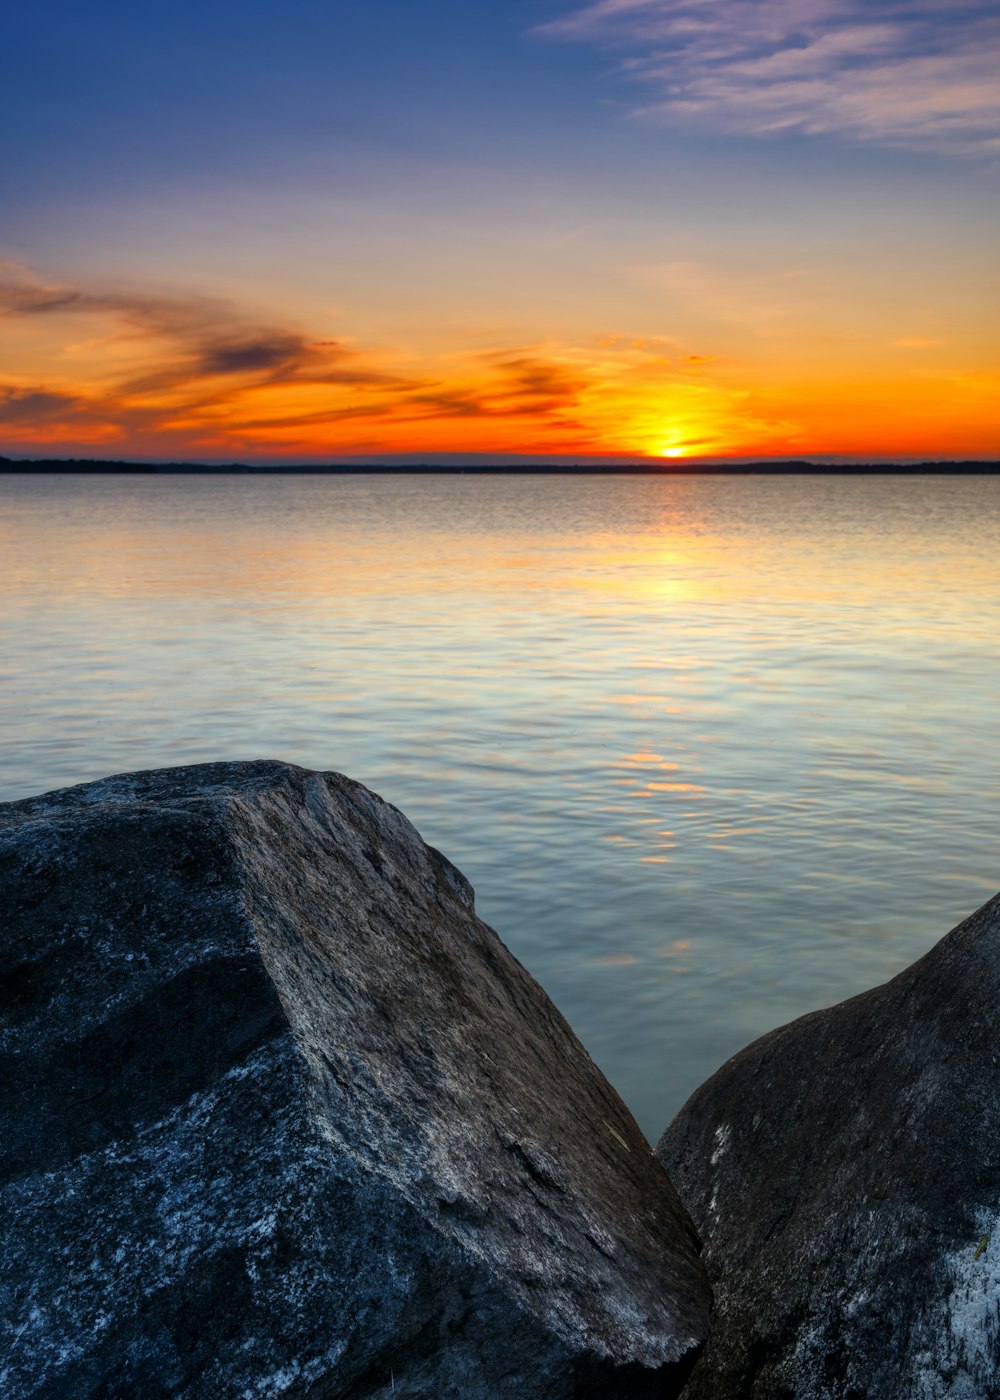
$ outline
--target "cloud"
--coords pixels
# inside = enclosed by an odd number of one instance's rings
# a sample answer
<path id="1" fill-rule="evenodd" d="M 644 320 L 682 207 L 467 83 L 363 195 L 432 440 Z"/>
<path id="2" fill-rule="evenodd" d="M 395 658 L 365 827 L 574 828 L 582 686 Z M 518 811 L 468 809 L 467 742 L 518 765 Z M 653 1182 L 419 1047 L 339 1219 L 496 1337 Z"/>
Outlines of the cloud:
<path id="1" fill-rule="evenodd" d="M 263 424 L 314 423 L 380 412 L 372 396 L 409 393 L 426 383 L 388 370 L 377 355 L 361 353 L 335 340 L 314 338 L 301 328 L 264 323 L 224 299 L 146 289 L 64 285 L 47 282 L 22 265 L 0 264 L 0 321 L 30 323 L 50 332 L 52 373 L 41 383 L 10 373 L 0 385 L 0 422 L 30 442 L 124 440 L 152 452 L 196 447 L 205 434 L 216 437 L 224 421 L 238 434 Z M 66 318 L 97 324 L 101 333 L 73 351 Z M 275 391 L 293 402 L 281 412 L 272 401 Z M 307 408 L 298 407 L 296 397 L 311 400 Z M 261 400 L 274 411 L 261 415 Z"/>
<path id="2" fill-rule="evenodd" d="M 78 396 L 44 389 L 0 387 L 0 422 L 8 424 L 47 422 L 54 420 L 62 421 L 68 418 L 78 418 L 84 405 Z"/>
<path id="3" fill-rule="evenodd" d="M 621 53 L 621 72 L 651 88 L 653 98 L 636 109 L 646 115 L 705 122 L 759 135 L 796 131 L 897 145 L 983 152 L 1000 149 L 1000 15 L 993 0 L 930 0 L 872 5 L 869 0 L 595 0 L 536 31 L 553 38 L 589 42 Z"/>
<path id="4" fill-rule="evenodd" d="M 226 300 L 187 293 L 168 294 L 139 289 L 74 288 L 45 282 L 24 266 L 0 263 L 0 319 L 34 319 L 70 316 L 101 318 L 111 324 L 110 342 L 146 347 L 154 367 L 118 384 L 119 391 L 131 395 L 155 393 L 214 378 L 323 384 L 383 384 L 394 380 L 337 341 L 317 340 L 297 329 L 259 323 Z"/>
<path id="5" fill-rule="evenodd" d="M 486 351 L 473 358 L 471 382 L 439 382 L 404 396 L 394 404 L 392 411 L 397 422 L 412 422 L 428 419 L 468 419 L 489 420 L 534 418 L 540 421 L 559 418 L 573 411 L 592 383 L 592 377 L 558 361 L 545 359 L 540 353 L 526 351 Z"/>
<path id="6" fill-rule="evenodd" d="M 301 357 L 304 344 L 296 337 L 284 334 L 267 337 L 255 336 L 247 339 L 224 342 L 206 347 L 202 355 L 199 368 L 202 373 L 211 375 L 226 374 L 238 374 L 255 371 L 295 369 Z"/>
<path id="7" fill-rule="evenodd" d="M 419 363 L 415 374 L 405 353 L 389 354 L 314 336 L 300 327 L 262 322 L 226 300 L 153 289 L 67 285 L 49 282 L 22 266 L 0 263 L 0 322 L 29 324 L 49 342 L 49 374 L 32 378 L 16 373 L 0 374 L 0 421 L 17 442 L 42 443 L 122 440 L 140 453 L 191 452 L 227 439 L 234 449 L 339 445 L 348 426 L 405 429 L 408 425 L 529 419 L 541 430 L 572 427 L 572 409 L 589 382 L 585 373 L 536 348 L 508 348 Z M 74 321 L 84 322 L 89 333 L 81 345 Z"/>
<path id="8" fill-rule="evenodd" d="M 534 355 L 501 352 L 485 356 L 486 364 L 494 366 L 497 377 L 493 391 L 484 398 L 484 410 L 494 416 L 553 413 L 563 410 L 574 403 L 589 385 L 589 378 L 575 368 Z"/>

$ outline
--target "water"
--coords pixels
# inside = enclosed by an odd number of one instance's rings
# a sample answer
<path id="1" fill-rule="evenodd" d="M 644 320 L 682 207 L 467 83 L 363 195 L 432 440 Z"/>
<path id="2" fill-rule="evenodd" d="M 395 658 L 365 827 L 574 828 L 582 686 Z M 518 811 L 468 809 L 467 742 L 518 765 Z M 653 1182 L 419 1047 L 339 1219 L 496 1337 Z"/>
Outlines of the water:
<path id="1" fill-rule="evenodd" d="M 1000 479 L 352 477 L 0 479 L 0 531 L 5 599 L 0 656 L 0 798 L 13 798 L 127 769 L 227 758 L 274 757 L 350 773 L 399 806 L 475 883 L 479 910 L 546 987 L 652 1138 L 722 1060 L 771 1026 L 885 980 L 1000 887 Z"/>

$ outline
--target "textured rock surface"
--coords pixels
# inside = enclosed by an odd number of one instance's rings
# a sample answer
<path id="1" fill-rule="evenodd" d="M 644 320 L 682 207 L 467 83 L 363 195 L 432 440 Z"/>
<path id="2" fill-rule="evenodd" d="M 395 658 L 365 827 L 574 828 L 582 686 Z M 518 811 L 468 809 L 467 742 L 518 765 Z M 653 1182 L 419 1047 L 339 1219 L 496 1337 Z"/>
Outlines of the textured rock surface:
<path id="1" fill-rule="evenodd" d="M 942 939 L 926 956 L 883 987 L 774 1031 L 740 1053 L 694 1094 L 656 1147 L 702 1233 L 717 1306 L 712 1337 L 684 1393 L 685 1400 L 790 1400 L 980 1400 L 1000 1393 L 1000 895 Z"/>
<path id="2" fill-rule="evenodd" d="M 672 1395 L 707 1329 L 708 1293 L 690 1222 L 631 1117 L 538 987 L 475 912 L 469 884 L 396 810 L 351 780 L 274 763 L 224 764 L 127 775 L 0 808 L 2 968 L 0 1391 L 4 1396 L 205 1396 L 618 1397 Z"/>

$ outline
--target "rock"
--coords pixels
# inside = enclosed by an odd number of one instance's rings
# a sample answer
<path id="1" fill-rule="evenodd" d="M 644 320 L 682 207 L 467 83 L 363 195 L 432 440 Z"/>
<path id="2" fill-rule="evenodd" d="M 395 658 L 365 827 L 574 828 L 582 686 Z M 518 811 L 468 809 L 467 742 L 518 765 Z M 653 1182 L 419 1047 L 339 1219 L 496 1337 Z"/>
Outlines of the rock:
<path id="1" fill-rule="evenodd" d="M 474 912 L 471 886 L 394 808 L 351 780 L 276 763 L 230 763 L 125 775 L 0 808 L 3 1075 L 0 1079 L 2 1166 L 0 1394 L 18 1397 L 415 1397 L 468 1399 L 673 1396 L 706 1334 L 710 1298 L 690 1221 L 635 1123 L 536 983 Z"/>
<path id="2" fill-rule="evenodd" d="M 944 1400 L 1000 1397 L 1000 1036 L 1000 895 L 948 934 L 926 956 L 884 986 L 778 1029 L 741 1052 L 693 1095 L 656 1147 L 705 1240 L 705 1256 L 717 1300 L 713 1334 L 684 1394 L 686 1400 Z"/>

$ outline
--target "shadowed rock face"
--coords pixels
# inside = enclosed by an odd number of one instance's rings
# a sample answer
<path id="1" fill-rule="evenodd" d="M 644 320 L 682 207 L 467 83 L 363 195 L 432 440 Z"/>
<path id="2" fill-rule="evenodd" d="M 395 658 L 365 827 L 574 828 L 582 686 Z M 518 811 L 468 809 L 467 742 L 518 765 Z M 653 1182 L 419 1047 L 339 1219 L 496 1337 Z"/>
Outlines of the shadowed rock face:
<path id="1" fill-rule="evenodd" d="M 735 1057 L 693 1095 L 656 1147 L 702 1233 L 717 1306 L 713 1335 L 684 1393 L 685 1400 L 791 1400 L 983 1400 L 1000 1392 L 1000 895 L 951 932 L 922 959 L 882 987 L 772 1032 Z"/>
<path id="2" fill-rule="evenodd" d="M 0 1394 L 16 1396 L 148 1395 L 480 1398 L 673 1396 L 707 1332 L 709 1294 L 690 1221 L 630 1116 L 538 986 L 475 913 L 470 885 L 394 808 L 349 779 L 273 763 L 242 763 L 129 774 L 0 808 L 0 1023 L 5 1070 L 0 1082 L 2 1224 Z"/>

